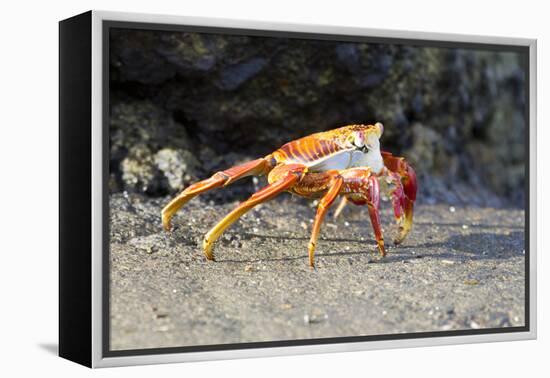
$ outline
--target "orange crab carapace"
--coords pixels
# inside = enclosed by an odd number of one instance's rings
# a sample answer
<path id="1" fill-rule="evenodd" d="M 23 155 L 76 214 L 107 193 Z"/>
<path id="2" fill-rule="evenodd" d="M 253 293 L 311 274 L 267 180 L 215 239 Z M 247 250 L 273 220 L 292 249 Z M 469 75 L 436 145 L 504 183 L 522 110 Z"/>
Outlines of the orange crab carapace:
<path id="1" fill-rule="evenodd" d="M 216 173 L 208 179 L 192 184 L 166 205 L 162 211 L 162 221 L 164 229 L 171 230 L 171 219 L 177 210 L 194 197 L 210 189 L 226 186 L 243 177 L 254 175 L 267 175 L 268 184 L 239 205 L 211 229 L 204 237 L 203 246 L 207 259 L 214 261 L 213 244 L 226 229 L 240 217 L 255 206 L 270 199 L 285 191 L 307 198 L 320 198 L 308 248 L 310 266 L 314 267 L 314 254 L 321 224 L 329 208 L 338 196 L 342 196 L 342 202 L 337 211 L 348 201 L 357 205 L 367 205 L 378 249 L 382 256 L 386 254 L 379 215 L 380 187 L 386 191 L 391 199 L 399 232 L 393 243 L 398 244 L 402 242 L 412 228 L 413 209 L 417 188 L 415 172 L 405 159 L 380 150 L 379 140 L 385 127 L 379 122 L 372 125 L 351 125 L 324 132 L 314 134 L 289 142 L 267 156 Z"/>

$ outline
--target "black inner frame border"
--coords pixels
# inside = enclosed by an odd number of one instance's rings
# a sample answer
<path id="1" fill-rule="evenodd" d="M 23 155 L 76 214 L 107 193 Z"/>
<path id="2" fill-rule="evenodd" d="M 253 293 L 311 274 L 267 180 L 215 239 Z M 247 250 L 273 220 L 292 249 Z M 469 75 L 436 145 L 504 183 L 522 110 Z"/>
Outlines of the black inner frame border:
<path id="1" fill-rule="evenodd" d="M 102 26 L 102 168 L 103 175 L 102 200 L 103 233 L 102 254 L 102 357 L 116 357 L 181 353 L 285 347 L 377 341 L 428 338 L 525 332 L 530 331 L 530 178 L 530 67 L 531 59 L 529 46 L 435 40 L 331 34 L 217 27 L 104 20 Z M 109 131 L 110 79 L 109 75 L 110 41 L 110 30 L 114 28 L 157 31 L 189 32 L 251 36 L 322 40 L 349 42 L 404 45 L 416 47 L 455 48 L 487 51 L 514 52 L 522 55 L 525 72 L 525 94 L 526 102 L 524 112 L 525 126 L 525 201 L 524 205 L 525 223 L 525 291 L 525 326 L 425 332 L 360 336 L 351 336 L 273 341 L 152 348 L 121 350 L 110 350 L 110 243 L 109 190 L 108 185 L 109 169 Z"/>

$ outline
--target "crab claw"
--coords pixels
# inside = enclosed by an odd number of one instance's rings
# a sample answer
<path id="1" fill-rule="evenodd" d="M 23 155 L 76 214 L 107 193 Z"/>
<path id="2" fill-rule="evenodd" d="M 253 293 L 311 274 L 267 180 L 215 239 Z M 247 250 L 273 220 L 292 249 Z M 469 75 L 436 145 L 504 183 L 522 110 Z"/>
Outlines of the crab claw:
<path id="1" fill-rule="evenodd" d="M 389 153 L 383 152 L 382 154 L 386 168 L 390 171 L 389 176 L 394 185 L 391 195 L 394 213 L 399 228 L 397 237 L 394 240 L 394 244 L 401 244 L 412 228 L 414 204 L 416 199 L 417 185 L 416 175 L 414 169 L 406 162 L 404 158 L 399 157 L 395 157 Z"/>
<path id="2" fill-rule="evenodd" d="M 415 171 L 407 163 L 403 161 L 407 166 L 405 175 L 401 179 L 403 186 L 404 195 L 402 198 L 402 207 L 404 212 L 402 220 L 399 225 L 399 233 L 393 242 L 396 244 L 400 244 L 408 234 L 412 227 L 413 218 L 414 202 L 416 200 L 417 184 Z"/>

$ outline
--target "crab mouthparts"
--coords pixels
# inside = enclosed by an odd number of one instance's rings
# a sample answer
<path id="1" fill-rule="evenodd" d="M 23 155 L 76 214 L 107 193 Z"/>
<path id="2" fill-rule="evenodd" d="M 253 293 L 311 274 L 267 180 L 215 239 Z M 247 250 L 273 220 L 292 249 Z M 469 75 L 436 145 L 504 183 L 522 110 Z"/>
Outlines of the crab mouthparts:
<path id="1" fill-rule="evenodd" d="M 356 149 L 365 153 L 367 153 L 369 149 L 368 148 L 366 145 L 360 146 L 358 146 L 354 144 L 354 145 Z"/>

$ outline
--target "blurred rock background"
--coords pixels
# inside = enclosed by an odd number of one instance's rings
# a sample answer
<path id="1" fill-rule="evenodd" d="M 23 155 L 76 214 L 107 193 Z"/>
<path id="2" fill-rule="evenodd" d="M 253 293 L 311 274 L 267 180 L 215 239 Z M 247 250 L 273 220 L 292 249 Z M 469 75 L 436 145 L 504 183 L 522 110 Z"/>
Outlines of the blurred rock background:
<path id="1" fill-rule="evenodd" d="M 518 53 L 461 49 L 433 48 L 398 45 L 190 33 L 112 29 L 110 40 L 110 191 L 136 192 L 151 196 L 163 196 L 175 193 L 190 182 L 207 177 L 214 172 L 269 153 L 288 141 L 312 133 L 354 123 L 382 122 L 386 128 L 381 141 L 384 149 L 406 157 L 419 174 L 420 202 L 431 203 L 469 204 L 485 206 L 523 206 L 525 177 L 526 87 L 526 69 L 524 56 Z M 241 199 L 255 187 L 244 180 L 221 191 L 216 191 L 207 197 L 213 200 Z"/>

